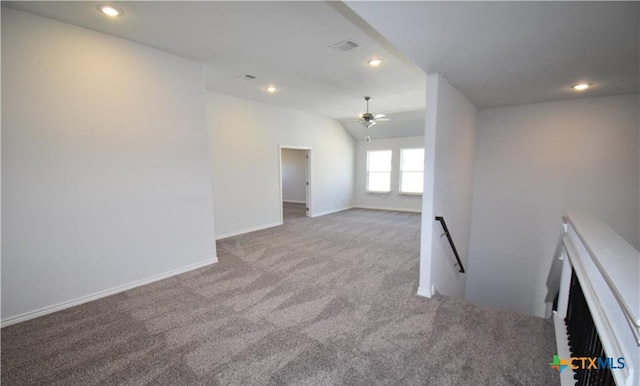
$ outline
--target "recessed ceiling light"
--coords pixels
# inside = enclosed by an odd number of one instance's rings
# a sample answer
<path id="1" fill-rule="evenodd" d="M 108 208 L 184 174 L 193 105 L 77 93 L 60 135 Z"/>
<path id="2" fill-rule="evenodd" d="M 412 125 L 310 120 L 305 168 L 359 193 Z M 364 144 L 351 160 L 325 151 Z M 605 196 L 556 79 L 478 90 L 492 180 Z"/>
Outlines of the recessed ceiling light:
<path id="1" fill-rule="evenodd" d="M 585 90 L 591 86 L 590 84 L 584 83 L 579 83 L 581 84 L 577 84 L 571 87 L 577 91 L 581 91 Z"/>
<path id="2" fill-rule="evenodd" d="M 370 66 L 375 67 L 381 64 L 382 62 L 382 60 L 380 59 L 372 59 L 368 62 Z"/>
<path id="3" fill-rule="evenodd" d="M 273 92 L 277 91 L 277 88 L 275 86 L 271 85 L 270 85 L 265 89 L 270 93 L 275 93 Z"/>
<path id="4" fill-rule="evenodd" d="M 122 10 L 119 9 L 113 6 L 107 5 L 102 5 L 97 8 L 104 14 L 111 17 L 121 16 L 123 14 Z"/>

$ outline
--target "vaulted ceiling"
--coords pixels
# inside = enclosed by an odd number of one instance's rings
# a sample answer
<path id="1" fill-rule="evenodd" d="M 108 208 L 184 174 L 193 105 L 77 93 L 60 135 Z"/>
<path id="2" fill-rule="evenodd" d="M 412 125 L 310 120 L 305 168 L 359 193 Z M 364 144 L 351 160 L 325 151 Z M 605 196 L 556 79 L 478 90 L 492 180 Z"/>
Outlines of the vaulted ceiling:
<path id="1" fill-rule="evenodd" d="M 116 2 L 125 15 L 110 19 L 99 13 L 96 2 L 2 2 L 5 5 L 155 47 L 205 64 L 206 87 L 214 91 L 338 119 L 354 138 L 361 140 L 368 132 L 374 138 L 421 135 L 424 126 L 425 72 L 440 72 L 477 107 L 482 108 L 574 98 L 638 92 L 639 7 L 637 2 L 359 2 L 195 2 Z M 388 114 L 393 120 L 380 123 L 367 131 L 354 119 L 365 110 L 364 95 L 371 95 L 371 112 Z M 360 46 L 344 53 L 328 48 L 344 40 L 355 41 Z M 594 88 L 579 94 L 569 88 L 578 80 L 593 83 Z M 384 59 L 380 66 L 373 68 L 366 63 L 373 57 Z M 274 84 L 279 90 L 272 94 L 265 91 L 268 84 Z M 256 76 L 254 80 L 240 79 L 245 74 Z"/>

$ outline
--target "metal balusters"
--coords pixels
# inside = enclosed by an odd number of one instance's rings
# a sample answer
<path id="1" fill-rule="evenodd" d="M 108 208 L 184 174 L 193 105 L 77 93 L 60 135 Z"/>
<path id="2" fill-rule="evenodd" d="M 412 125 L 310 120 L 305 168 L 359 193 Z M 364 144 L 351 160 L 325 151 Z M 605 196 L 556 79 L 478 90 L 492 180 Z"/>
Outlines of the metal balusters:
<path id="1" fill-rule="evenodd" d="M 571 278 L 570 288 L 567 311 L 567 315 L 565 319 L 568 335 L 569 345 L 572 353 L 572 357 L 592 357 L 607 358 L 606 354 L 604 350 L 596 329 L 579 281 L 574 271 Z M 610 386 L 614 386 L 615 383 L 610 369 L 587 369 L 582 367 L 574 369 L 575 377 L 578 386 L 595 385 Z"/>

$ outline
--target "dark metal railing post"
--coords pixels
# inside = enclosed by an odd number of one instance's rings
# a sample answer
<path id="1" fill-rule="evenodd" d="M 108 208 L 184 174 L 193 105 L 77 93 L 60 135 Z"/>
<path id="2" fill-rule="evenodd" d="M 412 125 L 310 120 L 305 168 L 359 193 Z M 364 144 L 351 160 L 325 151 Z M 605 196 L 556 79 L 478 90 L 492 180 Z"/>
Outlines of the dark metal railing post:
<path id="1" fill-rule="evenodd" d="M 446 235 L 454 254 L 457 261 L 457 264 L 456 264 L 459 268 L 459 272 L 461 273 L 465 273 L 465 271 L 462 263 L 454 243 L 447 226 L 445 220 L 442 216 L 437 216 L 436 215 L 435 220 L 440 222 L 444 231 L 444 235 Z"/>

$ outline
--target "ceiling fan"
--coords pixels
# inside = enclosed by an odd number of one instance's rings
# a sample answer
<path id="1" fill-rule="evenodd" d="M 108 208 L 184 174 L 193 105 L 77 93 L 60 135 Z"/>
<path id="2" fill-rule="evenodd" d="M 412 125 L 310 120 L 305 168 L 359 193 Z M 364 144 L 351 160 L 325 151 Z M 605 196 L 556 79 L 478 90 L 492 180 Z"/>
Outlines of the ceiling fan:
<path id="1" fill-rule="evenodd" d="M 388 118 L 383 118 L 386 116 L 383 114 L 374 114 L 369 112 L 369 100 L 372 98 L 369 96 L 365 96 L 364 99 L 365 99 L 367 108 L 366 113 L 360 114 L 361 123 L 367 128 L 369 128 L 376 124 L 377 121 L 388 121 Z"/>

